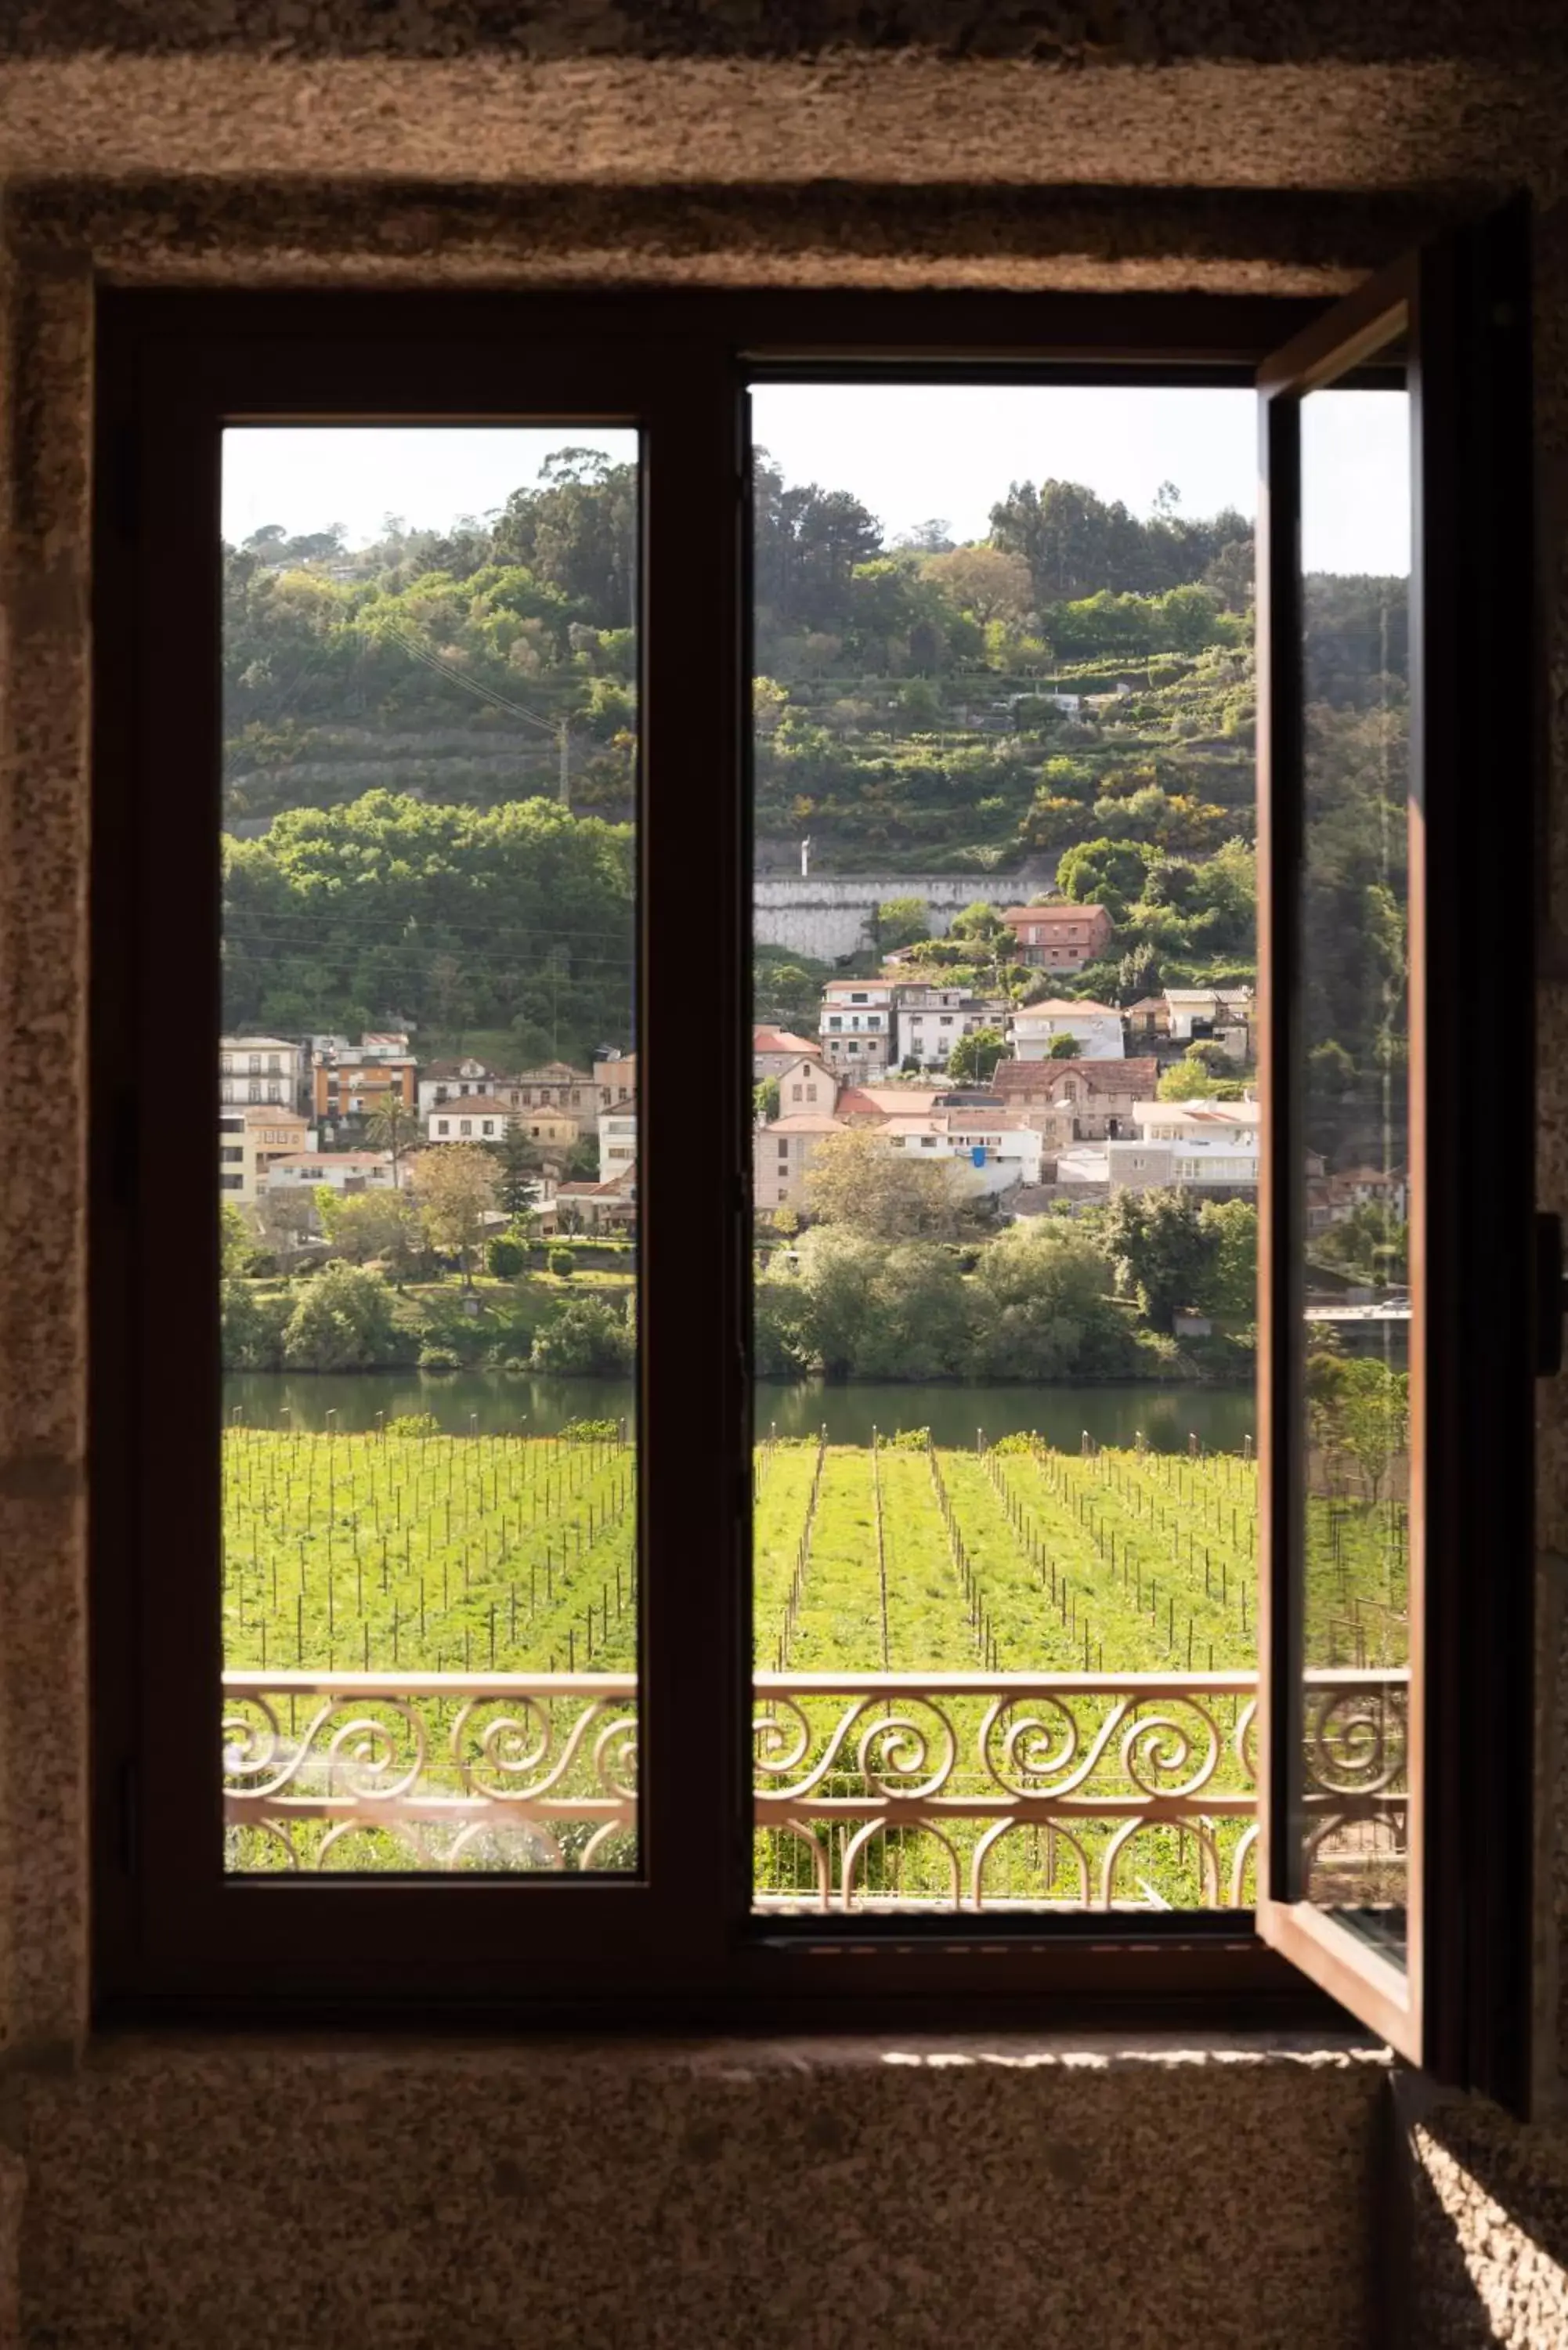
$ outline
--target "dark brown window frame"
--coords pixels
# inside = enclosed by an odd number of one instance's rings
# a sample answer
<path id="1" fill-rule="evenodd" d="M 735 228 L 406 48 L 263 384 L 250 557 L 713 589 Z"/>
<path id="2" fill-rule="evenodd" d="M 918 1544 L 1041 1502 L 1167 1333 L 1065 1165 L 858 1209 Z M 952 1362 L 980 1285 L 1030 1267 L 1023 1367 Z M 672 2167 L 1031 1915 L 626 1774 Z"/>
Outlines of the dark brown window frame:
<path id="1" fill-rule="evenodd" d="M 982 1920 L 760 1923 L 750 1913 L 748 1370 L 749 844 L 742 566 L 745 530 L 744 385 L 762 375 L 1207 382 L 1250 385 L 1266 355 L 1321 313 L 1321 304 L 1230 296 L 245 294 L 106 290 L 99 300 L 95 642 L 91 1473 L 95 1986 L 101 2018 L 764 2027 L 1193 2024 L 1343 2028 L 1345 2015 L 1235 1918 Z M 208 1159 L 151 1090 L 176 1005 L 184 1035 L 217 1035 L 217 477 L 192 462 L 224 421 L 521 420 L 637 419 L 646 432 L 639 1051 L 654 1066 L 684 1052 L 685 998 L 679 959 L 659 953 L 701 908 L 725 972 L 706 1146 L 655 1081 L 645 1089 L 639 1437 L 642 1451 L 643 1878 L 224 1882 L 210 1731 L 217 1671 L 215 1233 Z M 710 1250 L 659 1251 L 661 1200 L 680 1188 L 682 1227 L 711 1234 Z M 681 820 L 661 819 L 659 776 L 680 776 Z M 661 533 L 661 498 L 679 482 L 681 530 Z"/>

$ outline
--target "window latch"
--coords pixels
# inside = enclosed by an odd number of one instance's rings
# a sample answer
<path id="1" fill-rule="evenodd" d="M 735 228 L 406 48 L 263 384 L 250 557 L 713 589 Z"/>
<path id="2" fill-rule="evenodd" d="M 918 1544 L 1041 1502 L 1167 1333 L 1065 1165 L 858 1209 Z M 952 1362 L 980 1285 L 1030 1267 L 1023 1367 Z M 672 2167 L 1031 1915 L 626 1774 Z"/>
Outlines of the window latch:
<path id="1" fill-rule="evenodd" d="M 1563 1359 L 1563 1321 L 1568 1310 L 1568 1284 L 1564 1275 L 1564 1249 L 1563 1218 L 1555 1214 L 1540 1213 L 1535 1218 L 1535 1367 L 1537 1377 L 1551 1377 L 1562 1370 Z"/>

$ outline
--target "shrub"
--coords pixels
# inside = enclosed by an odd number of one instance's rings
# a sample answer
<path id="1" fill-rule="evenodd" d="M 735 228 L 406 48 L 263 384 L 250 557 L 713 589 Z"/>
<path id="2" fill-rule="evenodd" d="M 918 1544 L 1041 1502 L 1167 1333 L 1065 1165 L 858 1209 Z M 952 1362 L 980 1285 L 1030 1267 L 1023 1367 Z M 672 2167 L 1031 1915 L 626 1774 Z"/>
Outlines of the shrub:
<path id="1" fill-rule="evenodd" d="M 523 1272 L 526 1258 L 525 1250 L 519 1242 L 504 1236 L 497 1236 L 488 1243 L 485 1253 L 486 1270 L 493 1276 L 501 1278 L 514 1278 Z"/>
<path id="2" fill-rule="evenodd" d="M 422 1371 L 439 1375 L 448 1375 L 457 1373 L 461 1367 L 458 1357 L 448 1348 L 428 1345 L 421 1349 L 418 1358 L 418 1367 Z"/>
<path id="3" fill-rule="evenodd" d="M 500 1367 L 504 1374 L 509 1376 L 526 1376 L 531 1367 L 526 1359 L 514 1354 L 508 1354 L 501 1362 Z"/>
<path id="4" fill-rule="evenodd" d="M 550 1251 L 547 1259 L 547 1268 L 550 1273 L 559 1277 L 566 1277 L 574 1274 L 576 1260 L 571 1248 L 558 1247 Z"/>
<path id="5" fill-rule="evenodd" d="M 385 1436 L 412 1439 L 421 1439 L 439 1436 L 441 1432 L 438 1419 L 433 1414 L 407 1414 L 396 1416 L 385 1423 L 383 1432 Z"/>
<path id="6" fill-rule="evenodd" d="M 606 1418 L 597 1419 L 574 1418 L 566 1420 L 557 1432 L 563 1440 L 577 1442 L 594 1442 L 618 1440 L 621 1424 L 617 1419 Z"/>
<path id="7" fill-rule="evenodd" d="M 534 1342 L 532 1367 L 538 1371 L 572 1376 L 617 1376 L 631 1369 L 635 1352 L 635 1337 L 626 1320 L 604 1301 L 586 1296 L 565 1305 L 552 1319 L 541 1326 Z"/>
<path id="8" fill-rule="evenodd" d="M 288 1368 L 318 1371 L 348 1371 L 377 1367 L 388 1362 L 398 1350 L 392 1294 L 379 1274 L 338 1261 L 327 1265 L 311 1282 L 293 1311 L 284 1334 L 284 1360 Z"/>

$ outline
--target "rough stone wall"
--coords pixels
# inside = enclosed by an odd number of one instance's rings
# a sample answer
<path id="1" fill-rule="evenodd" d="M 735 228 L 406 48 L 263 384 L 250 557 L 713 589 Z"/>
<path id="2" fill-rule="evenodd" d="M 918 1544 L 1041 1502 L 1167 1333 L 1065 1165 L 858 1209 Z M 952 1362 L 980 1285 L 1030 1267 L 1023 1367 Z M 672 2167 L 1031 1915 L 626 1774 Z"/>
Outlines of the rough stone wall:
<path id="1" fill-rule="evenodd" d="M 16 2084 L 9 2119 L 31 2147 L 22 2338 L 78 2350 L 254 2350 L 254 2345 L 378 2345 L 378 2350 L 488 2350 L 525 2340 L 531 2350 L 733 2350 L 766 2341 L 801 2350 L 845 2350 L 874 2339 L 939 2350 L 948 2344 L 1072 2344 L 1094 2350 L 1355 2350 L 1364 2340 L 1366 2216 L 1383 2065 L 1349 2054 L 1125 2053 L 1000 2039 L 982 2043 L 805 2043 L 418 2051 L 120 2044 L 97 2053 L 73 2078 Z M 1266 2236 L 1267 2260 L 1237 2257 Z"/>
<path id="2" fill-rule="evenodd" d="M 1259 2345 L 1374 2339 L 1363 2304 L 1377 2070 L 1209 2051 L 1159 2063 L 1001 2046 L 896 2064 L 888 2049 L 483 2051 L 88 2044 L 85 1779 L 83 1132 L 90 282 L 747 283 L 1334 290 L 1455 206 L 1524 175 L 1548 204 L 1561 192 L 1568 77 L 1550 6 L 1242 8 L 917 6 L 899 16 L 833 0 L 679 7 L 322 0 L 35 0 L 0 20 L 0 150 L 10 254 L 0 294 L 0 1065 L 30 1147 L 0 1154 L 0 2345 L 358 2340 L 374 2309 L 379 2341 L 858 2341 L 867 2307 L 900 2336 Z M 1419 2343 L 1548 2342 L 1562 2337 L 1568 2130 L 1453 2104 L 1404 2120 Z M 1539 308 L 1543 574 L 1557 758 L 1552 881 L 1568 880 L 1568 271 L 1560 217 L 1543 237 Z M 1568 1918 L 1568 1664 L 1557 1566 L 1542 1565 L 1542 1985 L 1548 1994 Z M 1568 1073 L 1560 981 L 1542 984 L 1542 1204 L 1568 1207 Z M 1543 1401 L 1542 1540 L 1568 1557 L 1568 1414 L 1558 1393 Z M 25 2321 L 6 2302 L 17 2209 L 24 2209 Z"/>

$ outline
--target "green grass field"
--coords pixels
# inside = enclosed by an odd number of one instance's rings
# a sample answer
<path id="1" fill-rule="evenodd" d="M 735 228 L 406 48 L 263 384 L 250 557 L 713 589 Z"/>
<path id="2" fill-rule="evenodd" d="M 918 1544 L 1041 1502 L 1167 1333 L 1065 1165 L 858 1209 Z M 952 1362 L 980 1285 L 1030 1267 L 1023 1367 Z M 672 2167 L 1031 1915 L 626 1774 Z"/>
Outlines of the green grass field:
<path id="1" fill-rule="evenodd" d="M 1013 1438 L 992 1449 L 769 1441 L 755 1461 L 754 1649 L 759 1669 L 794 1674 L 1250 1672 L 1255 1663 L 1256 1471 L 1251 1460 L 1104 1451 L 1078 1456 Z M 617 1440 L 433 1434 L 317 1435 L 231 1427 L 224 1431 L 224 1636 L 229 1667 L 262 1671 L 627 1672 L 636 1665 L 635 1454 Z M 1311 1662 L 1326 1665 L 1398 1665 L 1405 1658 L 1404 1523 L 1391 1505 L 1323 1494 L 1311 1503 L 1307 1622 Z M 946 1729 L 921 1706 L 898 1700 L 913 1742 L 899 1749 L 889 1705 L 865 1711 L 818 1792 L 863 1796 L 875 1771 L 893 1792 L 916 1789 L 946 1731 L 961 1751 L 946 1793 L 991 1793 L 981 1755 L 991 1700 L 976 1695 L 949 1700 Z M 911 1829 L 888 1833 L 856 1863 L 867 1891 L 931 1896 L 972 1864 L 981 1826 L 963 1821 L 950 1831 L 950 1860 Z M 1012 1828 L 985 1882 L 1019 1898 L 1074 1898 L 1080 1855 L 1051 1830 Z M 1191 1838 L 1169 1825 L 1143 1830 L 1133 1883 L 1148 1898 L 1200 1898 Z M 808 1892 L 820 1855 L 802 1835 L 758 1834 L 759 1884 L 776 1897 Z M 807 1753 L 826 1758 L 848 1698 L 818 1696 L 803 1703 Z M 1119 1730 L 1084 1792 L 1109 1794 L 1126 1785 Z M 1081 1732 L 1091 1742 L 1110 1700 L 1077 1700 Z M 310 1700 L 286 1700 L 283 1733 L 301 1734 Z M 1233 1732 L 1241 1699 L 1214 1700 L 1221 1731 Z M 1225 1826 L 1216 1846 L 1227 1867 L 1241 1829 Z M 850 1826 L 824 1830 L 841 1865 Z M 1235 1792 L 1242 1781 L 1229 1762 L 1212 1785 Z M 1079 1839 L 1091 1862 L 1103 1847 L 1090 1826 Z M 858 1741 L 877 1734 L 868 1762 Z"/>

